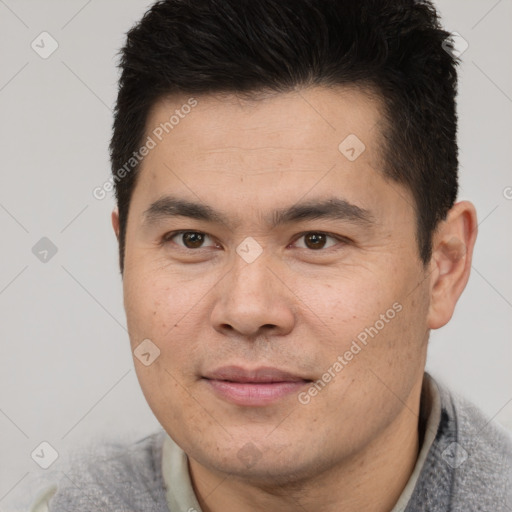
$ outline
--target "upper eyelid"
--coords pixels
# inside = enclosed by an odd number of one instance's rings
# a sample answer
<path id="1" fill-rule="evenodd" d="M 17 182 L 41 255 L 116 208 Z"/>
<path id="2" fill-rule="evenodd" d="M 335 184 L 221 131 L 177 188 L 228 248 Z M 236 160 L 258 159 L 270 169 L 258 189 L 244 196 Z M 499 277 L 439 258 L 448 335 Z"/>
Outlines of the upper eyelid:
<path id="1" fill-rule="evenodd" d="M 307 230 L 309 231 L 304 231 L 295 235 L 293 240 L 295 241 L 304 236 L 311 233 L 319 234 L 323 234 L 339 241 L 349 241 L 348 237 L 346 237 L 325 231 L 317 230 Z"/>

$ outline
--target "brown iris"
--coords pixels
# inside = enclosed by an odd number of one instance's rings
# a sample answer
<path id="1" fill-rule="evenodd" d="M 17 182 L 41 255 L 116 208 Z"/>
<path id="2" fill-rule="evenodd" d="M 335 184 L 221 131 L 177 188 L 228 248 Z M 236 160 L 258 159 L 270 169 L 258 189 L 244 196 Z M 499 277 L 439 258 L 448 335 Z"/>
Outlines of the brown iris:
<path id="1" fill-rule="evenodd" d="M 325 234 L 317 233 L 311 233 L 304 235 L 306 246 L 311 249 L 318 249 L 323 248 L 326 242 L 326 236 Z"/>
<path id="2" fill-rule="evenodd" d="M 183 241 L 184 245 L 188 248 L 197 248 L 201 247 L 201 246 L 204 241 L 205 235 L 201 233 L 195 232 L 187 232 L 181 234 Z"/>

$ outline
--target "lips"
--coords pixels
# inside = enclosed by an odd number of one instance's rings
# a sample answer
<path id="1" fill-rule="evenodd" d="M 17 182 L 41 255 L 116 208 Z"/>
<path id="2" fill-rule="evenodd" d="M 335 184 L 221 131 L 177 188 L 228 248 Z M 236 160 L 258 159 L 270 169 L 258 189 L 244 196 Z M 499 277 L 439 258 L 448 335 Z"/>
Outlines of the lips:
<path id="1" fill-rule="evenodd" d="M 267 383 L 286 382 L 309 381 L 311 380 L 294 374 L 271 367 L 261 367 L 251 370 L 247 370 L 237 366 L 226 366 L 215 370 L 205 375 L 205 378 L 212 380 L 217 380 L 244 383 Z"/>
<path id="2" fill-rule="evenodd" d="M 226 366 L 207 373 L 203 378 L 210 391 L 223 400 L 242 406 L 263 406 L 272 404 L 285 398 L 294 393 L 298 393 L 305 386 L 309 384 L 311 380 L 286 371 L 270 367 L 261 367 L 250 370 L 235 366 Z"/>

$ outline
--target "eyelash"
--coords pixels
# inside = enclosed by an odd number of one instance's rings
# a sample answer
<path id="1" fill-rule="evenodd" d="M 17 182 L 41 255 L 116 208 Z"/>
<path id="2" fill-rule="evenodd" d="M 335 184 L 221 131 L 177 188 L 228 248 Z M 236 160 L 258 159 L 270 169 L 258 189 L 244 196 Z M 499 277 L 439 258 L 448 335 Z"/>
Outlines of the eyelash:
<path id="1" fill-rule="evenodd" d="M 292 243 L 296 243 L 300 239 L 309 234 L 316 234 L 325 235 L 345 245 L 351 243 L 351 240 L 345 237 L 322 231 L 306 231 L 297 235 Z M 180 235 L 187 233 L 200 234 L 212 238 L 211 236 L 206 233 L 200 231 L 186 230 L 180 230 L 165 234 L 162 238 L 161 244 L 162 246 L 172 242 L 172 239 Z M 312 253 L 317 252 L 325 252 L 331 249 L 335 249 L 336 245 L 331 247 L 318 249 L 299 248 L 301 249 L 305 249 Z M 195 249 L 189 248 L 176 244 L 181 249 L 187 251 L 198 251 L 202 249 L 206 249 L 206 247 L 200 247 Z"/>

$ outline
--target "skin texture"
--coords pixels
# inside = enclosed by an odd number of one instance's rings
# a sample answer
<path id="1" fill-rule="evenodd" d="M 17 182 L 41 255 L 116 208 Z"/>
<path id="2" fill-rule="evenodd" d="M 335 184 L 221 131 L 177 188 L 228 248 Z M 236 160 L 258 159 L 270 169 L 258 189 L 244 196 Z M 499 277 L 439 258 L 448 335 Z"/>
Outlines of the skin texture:
<path id="1" fill-rule="evenodd" d="M 196 494 L 204 512 L 276 510 L 391 511 L 412 472 L 418 453 L 418 412 L 429 331 L 447 324 L 468 279 L 477 226 L 475 208 L 467 201 L 457 203 L 435 233 L 433 258 L 425 267 L 420 260 L 415 236 L 416 220 L 410 191 L 383 177 L 380 134 L 383 129 L 378 99 L 356 89 L 316 87 L 249 101 L 233 95 L 197 96 L 197 106 L 152 149 L 143 161 L 129 211 L 123 281 L 125 306 L 132 351 L 146 338 L 160 349 L 160 356 L 148 367 L 133 359 L 144 395 L 161 425 L 189 456 L 189 469 Z M 217 395 L 202 376 L 220 366 L 235 365 L 250 369 L 268 365 L 317 382 L 350 347 L 355 338 L 395 304 L 402 308 L 307 404 L 301 404 L 297 392 L 264 406 L 238 406 Z M 302 220 L 272 227 L 266 221 L 274 210 L 336 196 L 368 211 L 373 223 L 356 223 L 343 219 Z M 212 207 L 227 218 L 223 223 L 180 217 L 161 217 L 154 223 L 145 223 L 144 211 L 166 194 Z M 170 97 L 155 104 L 147 123 L 148 134 L 190 98 Z M 348 160 L 337 147 L 349 134 L 356 134 L 367 148 L 355 161 Z M 255 239 L 263 252 L 249 264 L 235 250 L 248 237 Z M 192 245 L 180 235 L 163 238 L 178 229 L 208 234 L 202 244 Z M 318 245 L 310 244 L 311 232 L 333 234 Z M 116 209 L 111 216 L 117 236 L 119 223 Z"/>

